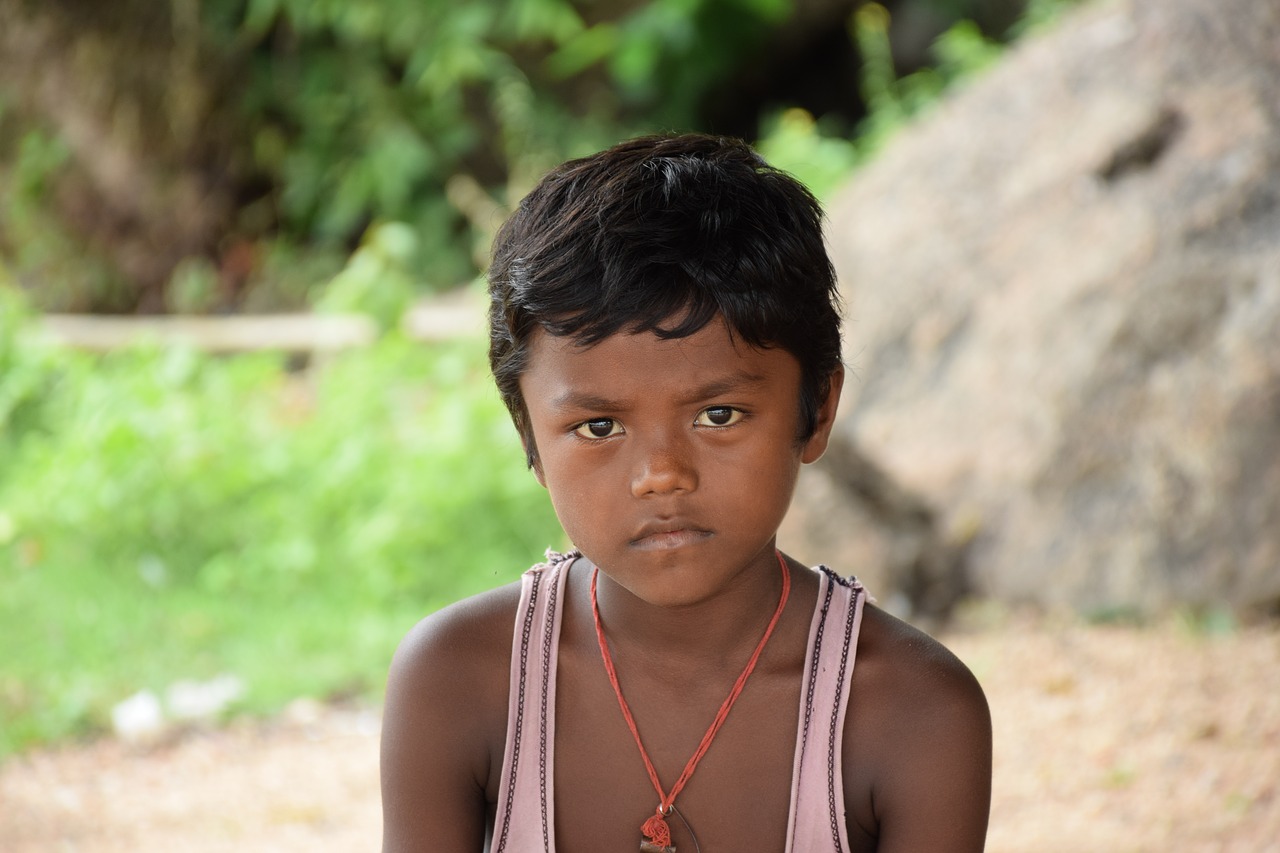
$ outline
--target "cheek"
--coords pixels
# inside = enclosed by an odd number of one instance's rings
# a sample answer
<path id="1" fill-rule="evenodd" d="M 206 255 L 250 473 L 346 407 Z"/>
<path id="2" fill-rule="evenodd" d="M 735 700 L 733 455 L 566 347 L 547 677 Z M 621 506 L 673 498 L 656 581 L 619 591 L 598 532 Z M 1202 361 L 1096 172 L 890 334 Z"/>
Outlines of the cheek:
<path id="1" fill-rule="evenodd" d="M 790 444 L 786 453 L 777 453 L 757 468 L 754 478 L 754 487 L 750 490 L 755 502 L 762 510 L 785 511 L 791 500 L 798 477 L 801 460 L 799 449 Z"/>
<path id="2" fill-rule="evenodd" d="M 604 497 L 598 488 L 603 479 L 603 473 L 595 470 L 574 470 L 562 460 L 551 459 L 547 461 L 542 482 L 547 489 L 558 517 L 566 524 L 590 512 L 593 507 L 601 507 Z"/>

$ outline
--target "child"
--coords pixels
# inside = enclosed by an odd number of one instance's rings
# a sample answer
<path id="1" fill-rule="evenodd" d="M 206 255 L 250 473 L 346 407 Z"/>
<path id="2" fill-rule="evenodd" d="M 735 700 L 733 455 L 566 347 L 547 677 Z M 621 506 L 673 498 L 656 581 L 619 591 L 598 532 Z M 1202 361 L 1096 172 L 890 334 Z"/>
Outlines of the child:
<path id="1" fill-rule="evenodd" d="M 569 853 L 784 851 L 969 851 L 983 848 L 990 792 L 990 720 L 982 691 L 965 666 L 932 639 L 867 603 L 862 587 L 823 568 L 810 570 L 775 550 L 775 536 L 792 496 L 799 466 L 819 459 L 828 441 L 843 380 L 835 277 L 822 242 L 820 207 L 807 190 L 736 141 L 694 135 L 636 139 L 553 170 L 524 200 L 496 238 L 491 269 L 491 367 L 534 470 L 576 550 L 535 567 L 517 583 L 453 605 L 423 620 L 404 640 L 390 671 L 382 747 L 384 851 L 539 851 Z"/>

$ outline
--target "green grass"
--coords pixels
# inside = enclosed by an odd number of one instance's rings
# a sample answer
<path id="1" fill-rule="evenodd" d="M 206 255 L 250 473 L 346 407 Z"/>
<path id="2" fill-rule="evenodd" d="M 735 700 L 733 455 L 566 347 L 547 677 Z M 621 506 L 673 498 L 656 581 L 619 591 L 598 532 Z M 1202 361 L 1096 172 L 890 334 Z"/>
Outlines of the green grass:
<path id="1" fill-rule="evenodd" d="M 297 697 L 378 696 L 395 642 L 416 620 L 453 599 L 512 580 L 561 535 L 544 493 L 524 467 L 518 441 L 489 379 L 480 342 L 431 349 L 392 337 L 367 350 L 341 356 L 303 373 L 289 373 L 275 356 L 213 358 L 182 350 L 137 350 L 100 357 L 47 349 L 25 338 L 24 325 L 0 321 L 0 756 L 34 744 L 104 730 L 112 705 L 143 688 L 161 693 L 173 681 L 233 674 L 248 687 L 237 709 L 266 713 Z"/>

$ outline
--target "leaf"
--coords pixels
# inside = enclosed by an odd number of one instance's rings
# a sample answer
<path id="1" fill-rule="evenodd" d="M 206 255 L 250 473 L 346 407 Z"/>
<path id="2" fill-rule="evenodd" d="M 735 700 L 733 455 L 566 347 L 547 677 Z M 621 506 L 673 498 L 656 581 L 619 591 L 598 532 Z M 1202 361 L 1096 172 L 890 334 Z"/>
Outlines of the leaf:
<path id="1" fill-rule="evenodd" d="M 281 0 L 248 0 L 241 25 L 241 30 L 255 39 L 259 39 L 266 35 L 275 22 L 281 11 Z"/>
<path id="2" fill-rule="evenodd" d="M 521 42 L 549 41 L 554 44 L 563 44 L 584 31 L 585 25 L 578 13 L 571 5 L 563 0 L 510 0 L 501 30 L 503 35 Z"/>
<path id="3" fill-rule="evenodd" d="M 616 51 L 619 41 L 619 32 L 617 26 L 611 23 L 601 23 L 585 29 L 565 42 L 545 60 L 546 67 L 553 76 L 560 79 L 566 79 L 607 58 Z"/>

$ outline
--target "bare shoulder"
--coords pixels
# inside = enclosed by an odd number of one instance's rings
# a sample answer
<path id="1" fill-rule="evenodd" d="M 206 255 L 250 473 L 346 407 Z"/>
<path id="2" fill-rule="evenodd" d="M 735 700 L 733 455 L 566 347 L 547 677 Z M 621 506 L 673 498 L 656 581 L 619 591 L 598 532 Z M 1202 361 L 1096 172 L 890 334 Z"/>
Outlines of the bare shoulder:
<path id="1" fill-rule="evenodd" d="M 508 683 L 513 626 L 520 593 L 519 584 L 512 584 L 448 606 L 417 623 L 400 643 L 390 668 L 383 718 L 381 769 L 384 822 L 384 851 L 418 850 L 429 844 L 437 850 L 479 850 L 482 845 L 491 775 L 500 759 L 505 735 Z"/>
<path id="2" fill-rule="evenodd" d="M 412 686 L 431 681 L 438 688 L 442 679 L 461 690 L 470 691 L 488 686 L 484 674 L 499 675 L 505 685 L 516 609 L 521 595 L 519 583 L 513 583 L 452 604 L 422 619 L 408 632 L 399 645 L 391 666 L 389 687 Z"/>
<path id="3" fill-rule="evenodd" d="M 992 736 L 990 714 L 983 691 L 969 668 L 936 639 L 875 607 L 866 606 L 859 642 L 843 758 L 846 769 L 846 797 L 858 828 L 874 839 L 878 851 L 910 850 L 965 851 L 983 849 L 990 800 Z"/>
<path id="4" fill-rule="evenodd" d="M 885 706 L 881 710 L 895 720 L 912 719 L 918 715 L 934 723 L 950 720 L 956 723 L 974 722 L 968 718 L 977 715 L 979 722 L 988 722 L 987 704 L 980 686 L 968 667 L 941 643 L 926 633 L 872 605 L 866 605 L 858 647 L 856 676 L 867 682 L 871 696 L 858 696 L 858 701 Z"/>

